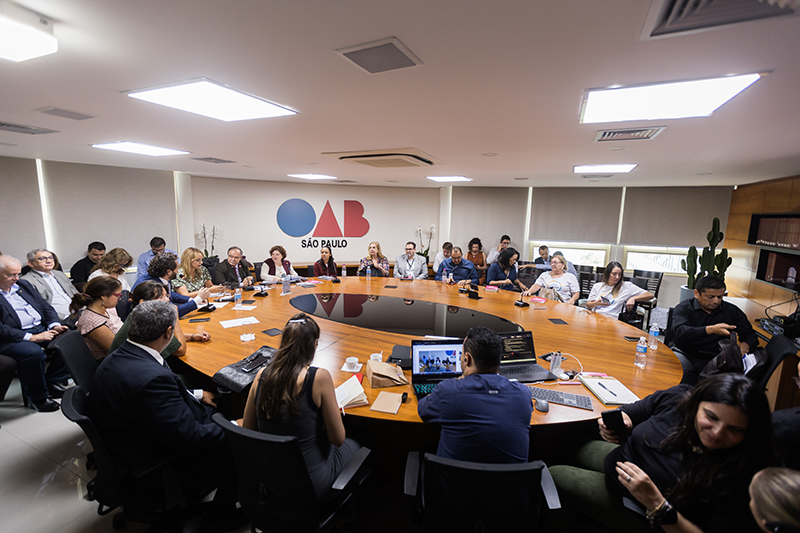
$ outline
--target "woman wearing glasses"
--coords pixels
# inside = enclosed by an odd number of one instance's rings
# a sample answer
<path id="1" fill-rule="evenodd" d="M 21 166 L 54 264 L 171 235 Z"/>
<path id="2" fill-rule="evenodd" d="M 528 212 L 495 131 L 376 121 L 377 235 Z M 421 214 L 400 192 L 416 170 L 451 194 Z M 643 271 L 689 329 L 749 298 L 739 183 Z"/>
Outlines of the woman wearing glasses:
<path id="1" fill-rule="evenodd" d="M 121 295 L 122 287 L 118 280 L 109 276 L 101 276 L 90 280 L 84 287 L 84 292 L 73 296 L 70 309 L 74 316 L 80 312 L 76 322 L 76 327 L 80 332 L 93 355 L 98 361 L 103 359 L 107 354 L 116 334 L 123 325 L 116 313 L 109 313 L 109 309 L 115 309 Z"/>

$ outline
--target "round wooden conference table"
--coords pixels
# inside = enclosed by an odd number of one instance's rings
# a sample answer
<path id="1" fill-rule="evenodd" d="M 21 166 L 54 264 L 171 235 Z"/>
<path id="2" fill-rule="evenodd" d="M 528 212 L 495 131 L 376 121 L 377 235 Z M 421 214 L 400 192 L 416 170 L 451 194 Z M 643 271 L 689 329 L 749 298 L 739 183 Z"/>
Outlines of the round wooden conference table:
<path id="1" fill-rule="evenodd" d="M 281 336 L 269 336 L 261 331 L 273 328 L 282 329 L 287 321 L 300 311 L 289 302 L 296 296 L 310 294 L 316 296 L 321 305 L 341 296 L 363 295 L 350 297 L 349 315 L 369 313 L 370 296 L 413 300 L 415 304 L 432 302 L 493 315 L 510 321 L 533 333 L 536 353 L 540 355 L 558 350 L 571 355 L 561 366 L 566 370 L 580 370 L 580 364 L 585 372 L 603 372 L 618 379 L 640 398 L 679 383 L 683 369 L 673 352 L 661 343 L 656 353 L 648 353 L 646 369 L 638 369 L 633 364 L 636 343 L 626 341 L 623 336 L 640 336 L 642 331 L 620 321 L 584 310 L 576 306 L 555 302 L 531 303 L 530 307 L 518 307 L 513 304 L 520 294 L 506 291 L 491 293 L 479 287 L 480 300 L 470 299 L 455 287 L 428 280 L 403 281 L 393 278 L 366 278 L 349 277 L 336 284 L 325 280 L 311 288 L 292 286 L 292 294 L 282 295 L 279 285 L 267 291 L 268 296 L 254 298 L 252 292 L 243 292 L 243 300 L 255 300 L 255 309 L 248 311 L 232 310 L 232 303 L 210 314 L 194 312 L 181 318 L 181 326 L 185 334 L 206 331 L 213 337 L 209 343 L 189 343 L 187 353 L 181 360 L 209 377 L 225 366 L 243 359 L 263 345 L 278 348 Z M 360 363 L 366 363 L 370 354 L 383 352 L 385 359 L 395 345 L 410 346 L 411 340 L 423 336 L 386 332 L 315 316 L 322 332 L 313 365 L 330 370 L 336 387 L 352 375 L 341 370 L 346 357 L 357 356 Z M 598 418 L 601 412 L 608 409 L 580 383 L 549 382 L 536 385 L 591 397 L 594 410 L 590 411 L 551 403 L 548 413 L 532 412 L 531 425 L 577 422 Z M 417 402 L 410 385 L 371 389 L 365 374 L 363 386 L 371 405 L 381 391 L 408 392 L 408 399 L 396 415 L 372 411 L 366 406 L 347 409 L 345 415 L 408 422 L 421 422 L 417 412 Z M 224 329 L 219 321 L 255 316 L 259 324 Z M 239 337 L 248 329 L 256 335 L 255 341 L 242 342 Z M 209 322 L 190 323 L 189 319 L 209 317 Z M 552 319 L 561 319 L 565 324 L 554 323 Z M 410 371 L 405 371 L 406 377 L 411 381 Z"/>

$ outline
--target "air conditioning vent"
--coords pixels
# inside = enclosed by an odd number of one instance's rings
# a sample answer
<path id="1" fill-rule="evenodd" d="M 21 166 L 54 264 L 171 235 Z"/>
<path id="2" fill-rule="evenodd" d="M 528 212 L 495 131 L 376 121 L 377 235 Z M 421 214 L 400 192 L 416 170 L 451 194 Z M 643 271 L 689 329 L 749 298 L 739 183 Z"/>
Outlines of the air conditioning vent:
<path id="1" fill-rule="evenodd" d="M 410 67 L 422 64 L 422 60 L 418 59 L 396 36 L 337 50 L 336 52 L 370 74 L 378 73 Z"/>
<path id="2" fill-rule="evenodd" d="M 342 161 L 354 163 L 376 168 L 395 168 L 428 167 L 443 163 L 442 162 L 423 152 L 415 148 L 402 148 L 398 149 L 374 150 L 365 151 L 324 153 L 322 154 L 333 156 Z"/>
<path id="3" fill-rule="evenodd" d="M 338 180 L 330 182 L 332 183 L 345 184 L 349 184 L 358 183 L 357 181 L 351 180 Z"/>
<path id="4" fill-rule="evenodd" d="M 656 127 L 652 128 L 641 128 L 627 129 L 605 130 L 598 130 L 593 142 L 614 142 L 636 140 L 650 140 L 654 138 L 667 128 L 665 127 Z"/>
<path id="5" fill-rule="evenodd" d="M 219 164 L 236 163 L 236 161 L 220 159 L 221 158 L 207 157 L 200 158 L 188 158 L 190 159 L 210 163 Z"/>
<path id="6" fill-rule="evenodd" d="M 584 179 L 603 179 L 610 178 L 614 176 L 614 174 L 608 174 L 604 175 L 596 174 L 591 174 L 589 175 L 582 175 L 581 178 Z"/>
<path id="7" fill-rule="evenodd" d="M 41 113 L 79 121 L 88 119 L 95 118 L 94 116 L 67 110 L 55 107 L 46 107 L 37 111 L 41 112 Z"/>
<path id="8" fill-rule="evenodd" d="M 531 178 L 525 177 L 515 177 L 517 178 L 512 178 L 516 181 L 527 181 Z"/>
<path id="9" fill-rule="evenodd" d="M 0 122 L 0 131 L 6 131 L 16 133 L 28 134 L 33 135 L 53 133 L 60 133 L 56 130 L 47 129 L 29 126 Z"/>

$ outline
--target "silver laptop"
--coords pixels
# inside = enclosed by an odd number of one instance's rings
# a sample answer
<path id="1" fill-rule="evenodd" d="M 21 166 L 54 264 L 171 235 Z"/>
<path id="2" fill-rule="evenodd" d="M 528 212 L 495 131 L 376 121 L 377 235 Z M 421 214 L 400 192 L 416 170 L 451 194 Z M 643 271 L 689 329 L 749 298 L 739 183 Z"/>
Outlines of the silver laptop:
<path id="1" fill-rule="evenodd" d="M 532 333 L 528 331 L 499 333 L 503 344 L 499 374 L 513 380 L 527 383 L 539 381 L 551 381 L 559 379 L 536 362 L 536 357 Z"/>

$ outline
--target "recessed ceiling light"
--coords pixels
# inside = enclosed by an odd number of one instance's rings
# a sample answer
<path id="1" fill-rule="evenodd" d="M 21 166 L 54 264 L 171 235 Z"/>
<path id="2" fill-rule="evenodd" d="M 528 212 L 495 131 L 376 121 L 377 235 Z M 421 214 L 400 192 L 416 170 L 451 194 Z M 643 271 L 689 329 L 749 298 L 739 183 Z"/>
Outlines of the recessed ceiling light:
<path id="1" fill-rule="evenodd" d="M 93 144 L 92 147 L 116 151 L 152 156 L 163 156 L 187 154 L 191 152 L 175 150 L 138 143 L 125 141 L 121 142 L 98 144 Z"/>
<path id="2" fill-rule="evenodd" d="M 130 97 L 173 108 L 228 122 L 253 119 L 292 115 L 297 114 L 296 110 L 241 92 L 234 90 L 210 80 L 204 78 L 197 80 L 191 80 L 177 84 L 127 93 Z"/>
<path id="3" fill-rule="evenodd" d="M 577 165 L 573 167 L 573 172 L 576 174 L 609 173 L 630 173 L 638 164 L 592 164 L 590 165 Z"/>
<path id="4" fill-rule="evenodd" d="M 49 19 L 19 6 L 9 1 L 0 1 L 0 57 L 14 62 L 19 62 L 55 53 L 58 49 L 57 40 L 53 34 L 52 23 Z"/>
<path id="5" fill-rule="evenodd" d="M 620 146 L 616 147 L 609 147 L 608 150 L 611 151 L 623 151 L 627 149 L 628 148 L 623 146 Z"/>
<path id="6" fill-rule="evenodd" d="M 494 157 L 498 155 L 498 153 L 486 152 L 488 153 L 483 153 L 482 156 L 487 157 Z"/>
<path id="7" fill-rule="evenodd" d="M 462 176 L 427 176 L 427 179 L 437 182 L 465 182 L 472 181 L 472 179 Z"/>
<path id="8" fill-rule="evenodd" d="M 288 176 L 290 177 L 309 180 L 335 180 L 339 178 L 320 174 L 289 174 Z"/>
<path id="9" fill-rule="evenodd" d="M 710 116 L 714 111 L 759 79 L 762 74 L 748 74 L 717 78 L 617 88 L 588 90 L 584 99 L 580 123 L 593 123 L 626 121 L 671 119 Z"/>

